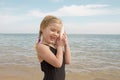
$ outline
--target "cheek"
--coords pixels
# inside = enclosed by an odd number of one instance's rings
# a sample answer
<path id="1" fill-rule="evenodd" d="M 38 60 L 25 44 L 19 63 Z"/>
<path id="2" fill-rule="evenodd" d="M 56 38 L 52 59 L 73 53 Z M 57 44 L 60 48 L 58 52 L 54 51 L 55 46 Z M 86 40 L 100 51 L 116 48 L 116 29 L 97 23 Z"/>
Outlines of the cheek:
<path id="1" fill-rule="evenodd" d="M 59 35 L 58 33 L 57 38 L 60 37 L 60 33 Z"/>
<path id="2" fill-rule="evenodd" d="M 50 35 L 48 32 L 44 32 L 43 36 L 44 36 L 45 39 L 49 38 L 49 34 Z"/>

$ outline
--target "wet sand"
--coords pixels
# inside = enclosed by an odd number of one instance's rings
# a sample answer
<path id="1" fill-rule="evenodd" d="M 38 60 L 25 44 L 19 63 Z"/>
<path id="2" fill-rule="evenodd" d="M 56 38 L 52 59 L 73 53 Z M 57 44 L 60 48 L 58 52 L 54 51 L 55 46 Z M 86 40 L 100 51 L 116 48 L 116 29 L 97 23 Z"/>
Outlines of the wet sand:
<path id="1" fill-rule="evenodd" d="M 42 80 L 43 76 L 43 74 L 40 69 L 39 65 L 35 66 L 28 66 L 18 65 L 14 65 L 10 64 L 12 65 L 0 65 L 0 80 Z M 120 70 L 114 70 L 110 69 L 112 70 L 101 70 L 97 71 L 83 72 L 72 72 L 68 71 L 66 74 L 66 80 L 120 80 Z"/>

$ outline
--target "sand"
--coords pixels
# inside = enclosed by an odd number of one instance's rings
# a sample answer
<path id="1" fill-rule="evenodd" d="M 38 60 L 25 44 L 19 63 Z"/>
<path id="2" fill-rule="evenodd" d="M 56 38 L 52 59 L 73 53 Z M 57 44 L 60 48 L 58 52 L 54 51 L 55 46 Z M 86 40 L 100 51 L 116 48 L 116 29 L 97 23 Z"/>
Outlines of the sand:
<path id="1" fill-rule="evenodd" d="M 43 72 L 41 72 L 39 65 L 35 66 L 30 66 L 26 65 L 28 66 L 23 65 L 25 66 L 21 65 L 15 65 L 9 64 L 11 65 L 0 65 L 0 80 L 42 80 L 43 76 Z M 69 70 L 66 74 L 66 80 L 120 80 L 120 70 L 111 70 L 107 69 L 109 70 L 100 70 L 85 72 L 69 72 Z"/>

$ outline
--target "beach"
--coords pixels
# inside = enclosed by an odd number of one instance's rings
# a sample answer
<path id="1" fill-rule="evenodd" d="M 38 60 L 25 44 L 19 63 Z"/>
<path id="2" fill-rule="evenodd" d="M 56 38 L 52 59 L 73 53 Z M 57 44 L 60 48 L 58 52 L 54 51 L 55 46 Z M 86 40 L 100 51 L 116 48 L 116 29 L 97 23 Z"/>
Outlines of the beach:
<path id="1" fill-rule="evenodd" d="M 3 65 L 5 66 L 0 66 L 0 79 L 3 80 L 42 80 L 43 76 L 43 72 L 41 72 L 39 65 L 35 67 L 36 66 L 32 67 L 28 66 L 14 65 Z M 100 71 L 86 72 L 67 72 L 66 75 L 66 80 L 119 80 L 120 78 L 120 71 L 112 70 L 98 70 Z"/>
<path id="2" fill-rule="evenodd" d="M 39 65 L 35 67 L 31 67 L 18 65 L 8 65 L 6 66 L 0 66 L 0 79 L 3 80 L 42 80 L 43 76 L 43 74 L 40 69 L 39 66 Z M 116 70 L 100 70 L 102 71 L 87 72 L 67 72 L 66 75 L 66 80 L 120 80 L 120 71 Z"/>
<path id="3" fill-rule="evenodd" d="M 64 80 L 120 80 L 120 35 L 68 35 L 68 38 L 71 50 L 72 61 L 70 65 L 66 65 L 66 79 Z M 44 75 L 42 71 L 41 72 L 40 64 L 37 58 L 37 55 L 35 50 L 34 45 L 37 39 L 37 35 L 35 34 L 0 34 L 0 76 L 0 80 L 42 80 Z"/>

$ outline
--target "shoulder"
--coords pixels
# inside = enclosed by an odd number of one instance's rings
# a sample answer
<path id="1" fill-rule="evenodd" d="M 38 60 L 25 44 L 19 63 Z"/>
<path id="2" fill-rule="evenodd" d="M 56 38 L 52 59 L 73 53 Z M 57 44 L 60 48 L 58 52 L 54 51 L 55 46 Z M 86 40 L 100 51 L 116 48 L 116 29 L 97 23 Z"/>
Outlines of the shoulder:
<path id="1" fill-rule="evenodd" d="M 37 45 L 37 51 L 45 50 L 49 49 L 49 47 L 43 44 L 39 43 Z"/>
<path id="2" fill-rule="evenodd" d="M 37 55 L 40 62 L 42 62 L 44 60 L 44 56 L 46 56 L 46 55 L 49 51 L 49 47 L 43 44 L 39 43 L 37 45 Z"/>
<path id="3" fill-rule="evenodd" d="M 39 43 L 37 45 L 37 54 L 40 58 L 41 57 L 48 55 L 49 52 L 50 54 L 50 50 L 49 47 L 43 44 Z"/>

